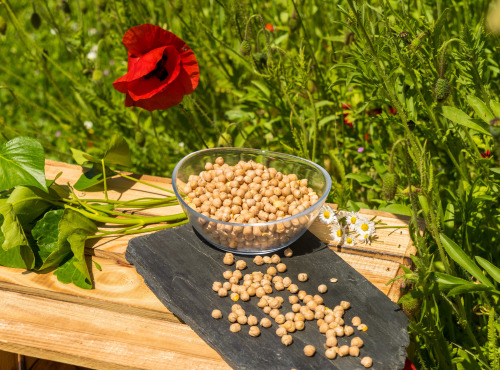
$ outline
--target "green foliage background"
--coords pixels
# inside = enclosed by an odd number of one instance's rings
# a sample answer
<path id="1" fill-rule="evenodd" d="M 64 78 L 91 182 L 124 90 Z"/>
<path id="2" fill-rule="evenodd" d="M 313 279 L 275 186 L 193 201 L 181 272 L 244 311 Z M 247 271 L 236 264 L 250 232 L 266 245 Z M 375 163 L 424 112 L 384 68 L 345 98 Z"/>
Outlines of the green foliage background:
<path id="1" fill-rule="evenodd" d="M 412 234 L 418 249 L 414 272 L 408 270 L 404 276 L 407 292 L 401 303 L 412 319 L 409 357 L 421 368 L 500 368 L 497 272 L 493 267 L 499 266 L 499 133 L 500 39 L 484 29 L 484 18 L 493 2 L 460 0 L 446 1 L 305 1 L 195 0 L 185 1 L 135 0 L 1 1 L 0 6 L 2 51 L 0 55 L 0 128 L 2 143 L 23 134 L 40 140 L 49 158 L 72 162 L 70 148 L 96 153 L 106 150 L 106 140 L 114 134 L 124 135 L 131 149 L 133 162 L 128 171 L 169 176 L 178 160 L 188 153 L 206 147 L 229 146 L 261 148 L 300 155 L 321 164 L 331 173 L 334 185 L 329 199 L 345 209 L 371 208 L 412 215 Z M 129 27 L 150 22 L 176 33 L 193 49 L 200 65 L 200 85 L 182 104 L 165 111 L 151 113 L 124 107 L 124 96 L 113 89 L 112 82 L 126 72 L 126 52 L 120 40 Z M 417 216 L 426 220 L 426 232 L 423 237 L 414 231 Z M 264 26 L 269 23 L 274 27 L 272 33 Z"/>

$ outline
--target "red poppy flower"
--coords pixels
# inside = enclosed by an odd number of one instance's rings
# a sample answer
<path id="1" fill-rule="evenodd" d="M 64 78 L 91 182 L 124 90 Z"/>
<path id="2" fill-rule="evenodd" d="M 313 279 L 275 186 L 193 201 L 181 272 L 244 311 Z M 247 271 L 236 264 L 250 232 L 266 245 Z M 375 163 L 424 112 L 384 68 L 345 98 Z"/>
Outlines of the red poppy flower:
<path id="1" fill-rule="evenodd" d="M 415 364 L 414 366 L 413 364 L 407 357 L 405 361 L 405 365 L 403 369 L 404 370 L 416 370 Z"/>
<path id="2" fill-rule="evenodd" d="M 488 149 L 486 152 L 482 153 L 480 153 L 481 157 L 484 158 L 489 158 L 491 157 L 491 153 Z"/>
<path id="3" fill-rule="evenodd" d="M 123 37 L 123 42 L 128 52 L 128 72 L 113 83 L 115 89 L 126 94 L 125 106 L 137 106 L 150 111 L 161 109 L 166 109 L 181 102 L 184 96 L 192 93 L 199 83 L 199 68 L 194 53 L 182 40 L 172 33 L 152 24 L 144 24 L 129 29 Z"/>
<path id="4" fill-rule="evenodd" d="M 351 118 L 348 113 L 345 113 L 343 114 L 344 118 L 344 123 L 348 126 L 352 128 L 353 126 L 353 122 Z"/>
<path id="5" fill-rule="evenodd" d="M 273 25 L 271 23 L 267 23 L 265 27 L 268 31 L 273 32 L 275 31 L 275 29 Z"/>
<path id="6" fill-rule="evenodd" d="M 389 106 L 389 113 L 392 114 L 396 114 L 396 110 L 395 108 L 391 106 L 390 108 Z"/>

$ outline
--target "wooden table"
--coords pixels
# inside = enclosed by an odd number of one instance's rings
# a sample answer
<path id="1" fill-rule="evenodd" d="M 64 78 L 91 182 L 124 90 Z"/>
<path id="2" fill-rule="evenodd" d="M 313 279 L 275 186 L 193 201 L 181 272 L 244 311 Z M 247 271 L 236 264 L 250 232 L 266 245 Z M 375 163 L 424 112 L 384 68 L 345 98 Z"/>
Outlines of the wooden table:
<path id="1" fill-rule="evenodd" d="M 60 283 L 55 276 L 16 269 L 0 267 L 0 350 L 87 367 L 111 369 L 176 369 L 186 368 L 209 369 L 229 368 L 218 354 L 210 347 L 188 326 L 184 324 L 165 307 L 145 285 L 142 278 L 126 260 L 124 255 L 130 236 L 104 238 L 87 244 L 87 254 L 103 268 L 101 272 L 89 260 L 96 289 L 89 291 Z M 378 238 L 369 246 L 345 248 L 333 244 L 326 225 L 315 222 L 310 230 L 330 246 L 346 261 L 394 301 L 400 298 L 400 282 L 386 283 L 402 272 L 400 265 L 411 266 L 410 254 L 416 253 L 406 228 L 377 230 Z M 116 178 L 109 181 L 110 197 L 124 200 L 148 196 L 161 197 L 166 195 L 162 191 L 122 178 Z M 46 177 L 53 180 L 60 171 L 64 172 L 56 181 L 62 185 L 75 182 L 82 172 L 82 167 L 46 160 Z M 408 224 L 409 217 L 362 209 L 361 214 L 371 217 L 376 216 L 379 221 L 389 226 L 403 226 Z M 142 175 L 139 179 L 164 187 L 171 188 L 170 179 Z M 155 215 L 179 213 L 180 206 L 154 209 L 150 214 Z M 101 193 L 77 193 L 82 197 L 93 198 L 102 197 Z"/>

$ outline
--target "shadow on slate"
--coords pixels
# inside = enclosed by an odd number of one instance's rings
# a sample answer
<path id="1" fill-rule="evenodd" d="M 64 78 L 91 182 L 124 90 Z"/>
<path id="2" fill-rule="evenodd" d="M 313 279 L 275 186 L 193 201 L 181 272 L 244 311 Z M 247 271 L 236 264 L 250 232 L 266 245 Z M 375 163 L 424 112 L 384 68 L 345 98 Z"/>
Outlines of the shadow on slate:
<path id="1" fill-rule="evenodd" d="M 358 357 L 338 357 L 334 360 L 328 360 L 324 354 L 325 335 L 319 333 L 316 320 L 306 322 L 306 330 L 293 332 L 293 344 L 286 348 L 275 333 L 278 326 L 272 319 L 273 326 L 267 329 L 259 326 L 262 335 L 255 338 L 248 335 L 249 325 L 243 325 L 239 333 L 230 333 L 227 317 L 234 302 L 228 297 L 221 298 L 211 288 L 214 281 L 225 281 L 221 273 L 235 267 L 222 264 L 224 252 L 217 250 L 197 235 L 190 225 L 186 225 L 135 238 L 130 241 L 126 255 L 127 260 L 135 266 L 138 273 L 143 276 L 145 282 L 166 307 L 187 324 L 205 341 L 216 350 L 229 365 L 237 369 L 365 369 L 360 363 L 361 357 L 370 356 L 373 360 L 373 369 L 403 369 L 406 356 L 405 348 L 409 345 L 408 319 L 397 305 L 308 231 L 291 246 L 295 254 L 290 258 L 282 258 L 288 270 L 280 275 L 290 277 L 301 289 L 312 295 L 317 294 L 317 286 L 324 283 L 328 286 L 328 292 L 322 295 L 326 306 L 332 308 L 343 300 L 350 301 L 351 307 L 344 315 L 345 324 L 350 325 L 352 317 L 359 316 L 368 327 L 366 333 L 356 330 L 353 336 L 338 338 L 339 346 L 349 343 L 354 336 L 361 337 L 365 341 Z M 257 305 L 259 299 L 253 296 L 249 302 L 238 301 L 248 314 L 254 315 L 259 319 L 267 317 Z M 270 265 L 257 266 L 252 262 L 253 257 L 235 256 L 235 260 L 242 258 L 248 265 L 243 274 L 258 270 L 264 272 Z M 288 299 L 290 293 L 286 291 L 273 291 L 272 296 L 281 295 L 285 300 L 281 313 L 292 311 Z M 306 357 L 303 352 L 304 345 L 315 345 L 317 352 L 313 357 Z M 222 311 L 224 319 L 216 320 L 211 317 L 212 310 L 217 308 Z M 310 279 L 306 282 L 298 282 L 297 275 L 301 272 L 307 272 Z M 329 283 L 332 277 L 338 278 L 338 283 Z"/>

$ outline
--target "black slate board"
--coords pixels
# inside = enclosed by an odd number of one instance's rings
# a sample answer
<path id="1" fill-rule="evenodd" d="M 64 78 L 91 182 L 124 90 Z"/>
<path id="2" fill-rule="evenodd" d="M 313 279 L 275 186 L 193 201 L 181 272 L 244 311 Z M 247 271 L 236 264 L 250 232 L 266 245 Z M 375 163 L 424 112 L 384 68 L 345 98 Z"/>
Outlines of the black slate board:
<path id="1" fill-rule="evenodd" d="M 325 335 L 320 334 L 315 320 L 306 323 L 306 330 L 293 333 L 293 344 L 287 347 L 281 344 L 281 340 L 275 333 L 278 326 L 272 319 L 273 326 L 268 329 L 260 327 L 261 335 L 255 338 L 248 335 L 249 325 L 244 325 L 239 333 L 230 333 L 227 317 L 233 303 L 229 297 L 221 298 L 211 288 L 214 281 L 225 281 L 221 273 L 235 267 L 222 264 L 224 252 L 217 250 L 205 241 L 188 224 L 182 226 L 135 238 L 130 241 L 126 255 L 127 260 L 135 265 L 137 272 L 143 276 L 145 282 L 166 307 L 187 324 L 204 340 L 215 349 L 230 366 L 237 369 L 364 369 L 360 364 L 361 357 L 370 356 L 373 360 L 373 369 L 403 369 L 406 356 L 405 348 L 409 345 L 408 320 L 399 307 L 312 234 L 307 232 L 291 246 L 295 254 L 290 258 L 281 257 L 288 269 L 282 276 L 289 276 L 298 286 L 309 294 L 317 294 L 318 284 L 326 283 L 329 291 L 323 295 L 326 306 L 332 308 L 343 300 L 350 301 L 351 307 L 344 315 L 345 324 L 350 324 L 352 317 L 359 316 L 368 327 L 366 333 L 356 330 L 353 336 L 339 338 L 339 346 L 350 343 L 351 338 L 358 335 L 365 342 L 358 357 L 338 357 L 334 360 L 328 360 L 324 354 Z M 248 302 L 238 301 L 248 314 L 254 314 L 259 320 L 266 316 L 257 305 L 259 299 L 255 296 Z M 247 263 L 247 269 L 243 270 L 243 274 L 258 270 L 265 272 L 269 265 L 256 266 L 252 261 L 253 257 L 235 256 L 235 260 L 242 259 Z M 280 292 L 274 291 L 271 296 L 281 295 L 285 300 L 281 313 L 291 311 L 288 300 L 289 292 L 285 290 Z M 306 344 L 313 344 L 317 350 L 314 357 L 306 357 L 302 351 Z M 210 314 L 216 307 L 223 312 L 223 320 L 214 320 Z M 298 282 L 297 277 L 298 272 L 307 272 L 310 279 L 306 282 Z M 338 278 L 338 283 L 330 283 L 331 276 Z"/>

